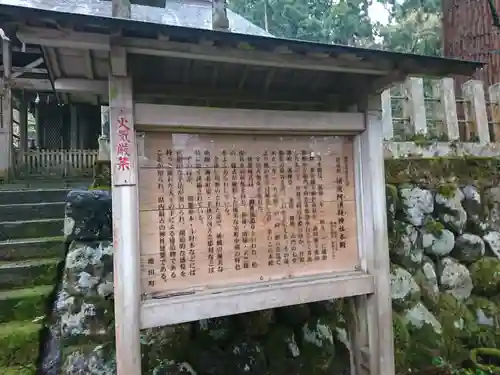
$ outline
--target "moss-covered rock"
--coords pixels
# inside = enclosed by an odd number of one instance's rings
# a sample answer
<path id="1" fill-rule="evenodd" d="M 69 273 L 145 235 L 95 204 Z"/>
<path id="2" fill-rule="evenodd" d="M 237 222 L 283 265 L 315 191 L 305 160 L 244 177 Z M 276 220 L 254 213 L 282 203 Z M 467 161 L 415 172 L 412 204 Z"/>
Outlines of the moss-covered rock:
<path id="1" fill-rule="evenodd" d="M 403 221 L 395 220 L 393 228 L 389 235 L 389 248 L 391 261 L 399 265 L 408 270 L 414 271 L 420 268 L 423 259 L 424 251 L 421 245 L 421 238 L 417 229 L 412 225 Z"/>
<path id="2" fill-rule="evenodd" d="M 414 276 L 414 279 L 420 288 L 422 299 L 426 305 L 431 306 L 435 306 L 439 299 L 440 294 L 436 270 L 433 261 L 429 257 L 425 257 L 423 261 L 422 266 L 419 270 L 417 270 Z"/>
<path id="3" fill-rule="evenodd" d="M 471 265 L 469 269 L 473 281 L 475 293 L 485 296 L 497 296 L 500 292 L 500 259 L 491 257 L 484 257 Z"/>
<path id="4" fill-rule="evenodd" d="M 461 264 L 451 257 L 445 257 L 447 258 L 440 259 L 437 264 L 437 268 L 439 280 L 439 284 L 442 291 L 451 294 L 456 298 L 460 300 L 468 299 L 471 294 L 473 287 L 472 279 L 468 270 L 465 266 Z"/>
<path id="5" fill-rule="evenodd" d="M 422 189 L 417 186 L 403 186 L 400 190 L 401 201 L 405 220 L 411 224 L 419 227 L 423 225 L 427 216 L 433 212 L 434 208 L 434 199 L 433 194 L 430 190 Z"/>
<path id="6" fill-rule="evenodd" d="M 474 157 L 470 156 L 466 157 L 459 157 L 414 158 L 404 159 L 391 159 L 385 161 L 386 183 L 399 185 L 402 184 L 418 184 L 430 188 L 436 188 L 444 183 L 453 183 L 457 185 L 462 185 L 473 184 L 474 186 L 489 187 L 498 185 L 499 179 L 500 162 L 497 158 L 487 157 Z"/>
<path id="7" fill-rule="evenodd" d="M 191 335 L 191 325 L 188 323 L 169 326 L 147 329 L 141 331 L 141 338 L 143 362 L 143 367 L 147 369 L 153 367 L 158 360 L 171 358 L 181 362 L 187 360 Z"/>
<path id="8" fill-rule="evenodd" d="M 331 368 L 334 363 L 335 353 L 335 344 L 333 332 L 328 324 L 320 318 L 313 318 L 302 326 L 301 332 L 300 343 L 301 356 L 304 366 L 301 374 L 322 375 L 326 375 L 331 373 Z"/>
<path id="9" fill-rule="evenodd" d="M 420 288 L 410 273 L 401 267 L 393 265 L 391 268 L 390 282 L 391 288 L 391 296 L 394 308 L 398 311 L 400 311 L 413 306 L 420 300 Z"/>
<path id="10" fill-rule="evenodd" d="M 468 233 L 464 233 L 458 237 L 455 243 L 455 247 L 451 254 L 454 258 L 462 262 L 467 263 L 471 263 L 479 259 L 484 256 L 485 252 L 485 244 L 483 240 L 479 236 L 472 234 Z"/>
<path id="11" fill-rule="evenodd" d="M 494 302 L 482 297 L 472 296 L 467 302 L 467 304 L 472 313 L 474 314 L 476 319 L 476 323 L 480 326 L 484 326 L 495 327 L 500 328 L 500 307 L 495 304 Z"/>
<path id="12" fill-rule="evenodd" d="M 93 182 L 92 187 L 94 188 L 111 187 L 111 161 L 103 161 L 99 160 L 95 162 L 94 167 Z"/>
<path id="13" fill-rule="evenodd" d="M 87 348 L 71 348 L 71 350 L 67 350 L 68 354 L 64 356 L 64 360 L 61 372 L 61 375 L 72 375 L 76 374 L 95 375 L 116 375 L 116 355 L 113 344 L 112 344 L 94 346 L 94 348 L 90 350 Z"/>
<path id="14" fill-rule="evenodd" d="M 189 363 L 183 362 L 179 362 L 168 360 L 161 360 L 158 364 L 154 366 L 152 371 L 147 373 L 149 373 L 152 375 L 198 375 L 194 370 Z"/>
<path id="15" fill-rule="evenodd" d="M 448 195 L 444 195 L 438 192 L 435 197 L 435 206 L 436 212 L 442 223 L 449 229 L 458 234 L 462 233 L 465 227 L 467 220 L 467 214 L 462 205 L 462 201 L 464 200 L 464 194 L 458 188 Z"/>

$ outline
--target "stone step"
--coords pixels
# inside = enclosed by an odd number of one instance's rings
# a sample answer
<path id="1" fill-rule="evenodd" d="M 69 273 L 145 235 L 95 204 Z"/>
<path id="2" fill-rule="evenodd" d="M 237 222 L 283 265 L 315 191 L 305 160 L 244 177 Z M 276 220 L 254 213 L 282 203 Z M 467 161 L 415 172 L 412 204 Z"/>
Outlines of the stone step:
<path id="1" fill-rule="evenodd" d="M 64 211 L 65 201 L 59 202 L 28 203 L 18 204 L 14 202 L 10 204 L 0 205 L 0 219 L 7 221 L 16 221 L 29 220 L 33 219 L 64 218 Z"/>
<path id="2" fill-rule="evenodd" d="M 60 218 L 16 221 L 4 221 L 0 222 L 0 240 L 2 241 L 18 239 L 37 238 L 42 238 L 54 236 L 59 236 L 63 234 L 64 218 Z"/>
<path id="3" fill-rule="evenodd" d="M 54 284 L 57 273 L 57 266 L 61 259 L 48 258 L 50 259 L 43 259 L 9 262 L 0 262 L 0 290 L 7 290 L 25 288 L 43 285 L 50 285 Z"/>
<path id="4" fill-rule="evenodd" d="M 39 336 L 42 325 L 31 321 L 18 321 L 8 323 L 0 324 L 0 368 L 27 367 L 31 365 L 35 365 L 38 357 L 39 349 Z"/>
<path id="5" fill-rule="evenodd" d="M 32 189 L 12 188 L 9 184 L 9 190 L 4 190 L 0 189 L 0 205 L 31 203 L 63 202 L 65 202 L 69 189 L 62 188 L 56 189 Z"/>
<path id="6" fill-rule="evenodd" d="M 5 375 L 35 375 L 36 373 L 36 368 L 35 364 L 28 364 L 24 366 L 18 366 L 6 368 L 0 367 L 0 374 Z"/>
<path id="7" fill-rule="evenodd" d="M 6 323 L 12 321 L 20 321 L 31 320 L 45 315 L 47 304 L 47 300 L 54 287 L 51 285 L 42 285 L 35 287 L 5 291 L 0 292 L 0 323 Z"/>
<path id="8" fill-rule="evenodd" d="M 0 261 L 10 261 L 23 260 L 37 258 L 54 258 L 58 257 L 62 259 L 64 256 L 65 249 L 64 244 L 64 236 L 52 237 L 28 239 L 23 239 L 0 241 Z"/>

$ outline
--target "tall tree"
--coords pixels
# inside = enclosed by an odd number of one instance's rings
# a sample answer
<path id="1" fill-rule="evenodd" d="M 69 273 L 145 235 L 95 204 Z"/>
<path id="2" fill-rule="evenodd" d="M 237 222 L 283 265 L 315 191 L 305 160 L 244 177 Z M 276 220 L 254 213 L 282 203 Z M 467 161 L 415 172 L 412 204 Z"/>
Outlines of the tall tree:
<path id="1" fill-rule="evenodd" d="M 356 44 L 360 41 L 373 40 L 373 29 L 368 14 L 368 10 L 371 0 L 230 0 L 229 7 L 234 11 L 261 27 L 265 27 L 266 13 L 268 22 L 268 31 L 274 35 L 280 37 L 313 41 L 327 43 Z"/>

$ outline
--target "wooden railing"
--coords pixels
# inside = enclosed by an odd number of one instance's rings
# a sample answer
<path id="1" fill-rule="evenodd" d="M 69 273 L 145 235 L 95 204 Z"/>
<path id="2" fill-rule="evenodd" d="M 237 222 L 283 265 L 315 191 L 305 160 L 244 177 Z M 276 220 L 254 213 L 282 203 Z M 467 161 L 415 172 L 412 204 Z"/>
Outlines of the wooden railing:
<path id="1" fill-rule="evenodd" d="M 37 176 L 42 177 L 78 177 L 91 176 L 93 171 L 93 167 L 98 155 L 98 150 L 32 150 L 22 153 L 17 151 L 15 159 L 15 173 L 16 177 L 33 177 Z"/>
<path id="2" fill-rule="evenodd" d="M 445 78 L 437 80 L 410 77 L 404 83 L 388 89 L 382 93 L 382 118 L 385 141 L 386 157 L 438 156 L 457 155 L 500 156 L 500 84 L 492 85 L 486 91 L 482 81 L 470 80 L 458 87 L 459 95 L 455 94 L 456 84 L 452 78 Z"/>

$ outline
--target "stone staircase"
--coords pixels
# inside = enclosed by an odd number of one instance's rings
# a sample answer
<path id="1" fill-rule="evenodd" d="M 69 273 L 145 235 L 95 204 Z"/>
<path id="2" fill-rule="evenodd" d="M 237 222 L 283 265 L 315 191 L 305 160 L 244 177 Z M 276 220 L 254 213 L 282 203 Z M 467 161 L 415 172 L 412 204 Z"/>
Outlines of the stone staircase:
<path id="1" fill-rule="evenodd" d="M 63 188 L 23 189 L 16 186 L 11 189 L 4 187 L 0 190 L 0 375 L 34 375 L 39 352 L 39 337 L 49 297 L 53 290 L 59 262 L 64 259 L 63 230 L 65 197 L 70 189 Z"/>

